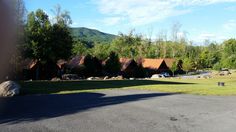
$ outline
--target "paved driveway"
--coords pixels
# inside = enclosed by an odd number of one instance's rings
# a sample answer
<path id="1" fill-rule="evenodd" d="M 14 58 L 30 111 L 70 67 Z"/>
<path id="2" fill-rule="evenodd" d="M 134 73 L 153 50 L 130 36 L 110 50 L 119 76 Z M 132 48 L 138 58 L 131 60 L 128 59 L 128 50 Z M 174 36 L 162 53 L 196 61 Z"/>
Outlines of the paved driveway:
<path id="1" fill-rule="evenodd" d="M 56 131 L 61 132 L 232 132 L 236 131 L 236 97 L 199 96 L 162 93 L 155 93 L 146 91 L 132 90 L 108 90 L 103 92 L 93 93 L 86 93 L 66 95 L 54 95 L 28 96 L 5 99 L 0 99 L 0 132 L 26 132 L 30 131 L 35 132 L 52 132 Z"/>

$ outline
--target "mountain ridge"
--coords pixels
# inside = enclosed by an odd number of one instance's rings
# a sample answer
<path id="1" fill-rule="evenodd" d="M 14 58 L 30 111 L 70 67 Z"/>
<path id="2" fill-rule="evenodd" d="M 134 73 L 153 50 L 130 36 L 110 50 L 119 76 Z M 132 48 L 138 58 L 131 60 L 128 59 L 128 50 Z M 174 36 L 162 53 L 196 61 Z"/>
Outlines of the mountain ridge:
<path id="1" fill-rule="evenodd" d="M 96 29 L 92 29 L 84 27 L 73 27 L 72 29 L 71 27 L 71 32 L 73 37 L 77 39 L 89 42 L 95 44 L 108 44 L 112 42 L 117 36 L 112 34 L 103 32 Z"/>

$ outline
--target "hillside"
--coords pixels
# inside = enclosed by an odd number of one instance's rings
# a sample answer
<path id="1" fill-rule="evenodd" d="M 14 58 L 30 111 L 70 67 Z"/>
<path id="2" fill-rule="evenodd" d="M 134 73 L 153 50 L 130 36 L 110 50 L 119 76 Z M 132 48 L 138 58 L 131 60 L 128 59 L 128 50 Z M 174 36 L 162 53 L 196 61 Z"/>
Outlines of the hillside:
<path id="1" fill-rule="evenodd" d="M 93 29 L 91 29 L 82 27 L 80 28 L 71 28 L 72 34 L 72 36 L 81 40 L 82 40 L 92 43 L 96 44 L 97 43 L 103 43 L 105 44 L 113 42 L 111 41 L 117 36 L 110 34 L 106 33 Z"/>

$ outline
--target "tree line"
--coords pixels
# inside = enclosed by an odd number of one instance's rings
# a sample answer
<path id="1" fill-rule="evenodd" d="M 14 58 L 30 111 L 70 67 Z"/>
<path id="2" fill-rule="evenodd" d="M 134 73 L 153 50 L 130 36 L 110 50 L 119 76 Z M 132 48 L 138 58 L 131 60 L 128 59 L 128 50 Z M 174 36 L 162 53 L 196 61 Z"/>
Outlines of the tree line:
<path id="1" fill-rule="evenodd" d="M 73 55 L 83 55 L 90 54 L 99 58 L 104 59 L 108 57 L 110 52 L 113 51 L 117 53 L 121 57 L 138 59 L 139 58 L 174 58 L 177 60 L 182 60 L 183 64 L 183 67 L 186 71 L 202 69 L 213 69 L 218 70 L 222 68 L 232 68 L 232 69 L 236 68 L 236 39 L 231 39 L 227 40 L 222 43 L 217 43 L 215 42 L 211 43 L 207 43 L 201 46 L 197 45 L 194 45 L 190 42 L 186 41 L 186 39 L 183 39 L 175 41 L 167 40 L 160 38 L 154 41 L 146 38 L 141 35 L 137 35 L 131 32 L 127 35 L 122 33 L 110 44 L 95 44 L 94 47 L 89 47 L 82 41 L 78 40 L 74 42 L 73 49 Z"/>

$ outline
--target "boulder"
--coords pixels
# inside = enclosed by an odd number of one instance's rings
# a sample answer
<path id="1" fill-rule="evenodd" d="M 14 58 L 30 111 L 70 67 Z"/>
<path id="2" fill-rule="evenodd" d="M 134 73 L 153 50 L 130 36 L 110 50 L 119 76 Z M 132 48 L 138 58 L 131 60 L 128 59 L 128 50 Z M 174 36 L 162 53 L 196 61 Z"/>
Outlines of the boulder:
<path id="1" fill-rule="evenodd" d="M 90 77 L 88 78 L 86 79 L 88 80 L 102 80 L 98 77 Z"/>
<path id="2" fill-rule="evenodd" d="M 94 80 L 94 77 L 90 77 L 88 78 L 86 79 L 88 80 Z"/>
<path id="3" fill-rule="evenodd" d="M 124 80 L 124 77 L 122 76 L 116 76 L 118 77 L 113 77 L 109 80 Z"/>
<path id="4" fill-rule="evenodd" d="M 61 81 L 61 79 L 56 77 L 54 78 L 52 78 L 51 81 Z"/>
<path id="5" fill-rule="evenodd" d="M 135 80 L 135 78 L 129 78 L 129 80 Z"/>
<path id="6" fill-rule="evenodd" d="M 210 75 L 202 75 L 201 78 L 205 79 L 209 79 L 213 77 Z"/>
<path id="7" fill-rule="evenodd" d="M 104 80 L 108 80 L 109 78 L 109 76 L 104 77 Z"/>
<path id="8" fill-rule="evenodd" d="M 79 78 L 77 74 L 66 74 L 62 75 L 62 80 L 78 80 Z"/>
<path id="9" fill-rule="evenodd" d="M 124 77 L 122 76 L 118 76 L 117 75 L 116 80 L 124 80 Z"/>
<path id="10" fill-rule="evenodd" d="M 152 75 L 151 79 L 158 79 L 162 77 L 158 74 L 153 74 L 155 75 Z"/>
<path id="11" fill-rule="evenodd" d="M 12 97 L 19 94 L 20 92 L 20 86 L 16 83 L 12 81 L 7 81 L 0 84 L 0 97 Z"/>

